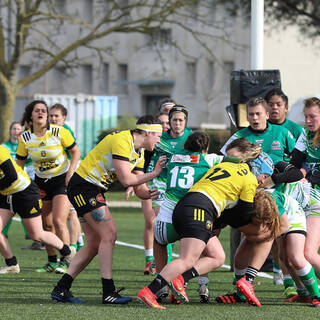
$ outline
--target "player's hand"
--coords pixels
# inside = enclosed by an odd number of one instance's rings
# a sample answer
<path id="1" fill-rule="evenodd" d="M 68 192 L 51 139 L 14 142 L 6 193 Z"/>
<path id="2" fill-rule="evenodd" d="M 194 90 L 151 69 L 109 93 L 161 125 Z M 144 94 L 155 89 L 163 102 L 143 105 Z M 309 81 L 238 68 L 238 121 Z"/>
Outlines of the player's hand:
<path id="1" fill-rule="evenodd" d="M 135 195 L 134 188 L 131 186 L 127 188 L 125 194 L 125 199 L 128 201 L 131 195 L 133 197 Z"/>
<path id="2" fill-rule="evenodd" d="M 166 165 L 167 160 L 165 155 L 160 157 L 159 158 L 156 164 L 154 171 L 158 175 L 160 174 L 162 170 Z"/>
<path id="3" fill-rule="evenodd" d="M 157 189 L 150 189 L 149 191 L 151 200 L 157 200 L 159 196 L 159 193 Z"/>

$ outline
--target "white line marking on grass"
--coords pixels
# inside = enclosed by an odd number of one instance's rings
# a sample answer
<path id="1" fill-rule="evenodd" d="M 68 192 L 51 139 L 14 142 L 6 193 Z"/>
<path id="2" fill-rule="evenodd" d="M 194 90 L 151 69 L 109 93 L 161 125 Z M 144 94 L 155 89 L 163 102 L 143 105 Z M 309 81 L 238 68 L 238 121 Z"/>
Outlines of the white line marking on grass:
<path id="1" fill-rule="evenodd" d="M 116 244 L 124 246 L 131 247 L 137 249 L 144 250 L 144 246 L 132 244 L 120 241 L 116 241 Z M 263 272 L 259 272 L 258 275 L 258 276 L 267 278 L 272 279 L 274 277 L 268 274 Z M 230 266 L 225 264 L 221 266 L 221 268 L 228 269 L 230 269 Z M 21 218 L 19 217 L 13 217 L 13 220 L 17 221 L 21 221 Z M 172 254 L 173 257 L 177 257 L 180 255 L 173 253 Z"/>

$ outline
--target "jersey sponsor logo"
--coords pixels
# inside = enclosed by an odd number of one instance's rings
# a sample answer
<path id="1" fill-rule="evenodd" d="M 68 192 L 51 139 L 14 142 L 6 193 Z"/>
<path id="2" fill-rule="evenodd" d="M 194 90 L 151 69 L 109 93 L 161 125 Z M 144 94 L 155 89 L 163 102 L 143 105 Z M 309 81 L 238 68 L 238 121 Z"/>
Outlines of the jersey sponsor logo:
<path id="1" fill-rule="evenodd" d="M 176 147 L 178 143 L 176 142 L 170 142 L 171 145 L 174 149 Z"/>
<path id="2" fill-rule="evenodd" d="M 96 196 L 96 200 L 101 203 L 106 204 L 106 202 L 101 193 L 100 193 Z"/>
<path id="3" fill-rule="evenodd" d="M 83 194 L 78 194 L 80 195 L 74 196 L 74 199 L 78 207 L 82 207 L 82 206 L 86 205 L 86 203 L 82 195 Z"/>
<path id="4" fill-rule="evenodd" d="M 40 142 L 39 147 L 42 147 L 46 145 L 46 142 L 45 141 L 41 141 L 41 144 Z"/>
<path id="5" fill-rule="evenodd" d="M 199 163 L 200 159 L 200 155 L 186 155 L 176 154 L 172 156 L 171 161 L 171 162 L 186 163 Z"/>
<path id="6" fill-rule="evenodd" d="M 30 212 L 30 214 L 33 214 L 38 212 L 38 210 L 34 207 L 33 207 Z"/>
<path id="7" fill-rule="evenodd" d="M 195 221 L 199 221 L 204 222 L 204 213 L 205 211 L 201 209 L 196 209 L 195 207 L 194 212 L 194 219 Z"/>
<path id="8" fill-rule="evenodd" d="M 279 141 L 273 141 L 271 145 L 271 150 L 282 150 L 281 147 L 281 145 Z"/>
<path id="9" fill-rule="evenodd" d="M 0 179 L 3 179 L 5 176 L 4 172 L 0 169 Z"/>

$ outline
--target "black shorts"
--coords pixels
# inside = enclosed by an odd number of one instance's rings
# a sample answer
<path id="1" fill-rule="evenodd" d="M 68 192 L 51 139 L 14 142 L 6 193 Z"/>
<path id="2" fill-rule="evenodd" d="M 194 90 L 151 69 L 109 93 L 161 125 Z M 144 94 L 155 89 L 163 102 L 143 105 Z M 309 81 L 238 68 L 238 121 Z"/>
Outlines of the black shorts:
<path id="1" fill-rule="evenodd" d="M 98 208 L 106 205 L 104 194 L 104 190 L 97 186 L 93 184 L 88 182 L 76 173 L 74 173 L 68 185 L 67 193 L 69 200 L 75 209 L 77 213 L 78 217 L 83 217 L 84 214 L 92 211 Z"/>
<path id="2" fill-rule="evenodd" d="M 42 200 L 52 200 L 54 196 L 62 194 L 65 195 L 67 194 L 67 188 L 65 184 L 66 174 L 66 173 L 50 178 L 41 178 L 36 175 L 35 176 L 35 181 L 38 186 L 40 190 L 40 195 Z"/>
<path id="3" fill-rule="evenodd" d="M 214 236 L 212 229 L 213 223 L 217 216 L 217 212 L 211 201 L 204 195 L 200 193 L 196 192 L 188 193 L 178 202 L 173 212 L 172 221 L 175 229 L 181 238 L 194 238 L 199 239 L 207 243 L 210 238 Z"/>
<path id="4" fill-rule="evenodd" d="M 11 211 L 15 214 L 17 213 L 20 217 L 24 219 L 31 218 L 41 215 L 42 202 L 40 198 L 40 194 L 37 186 L 34 182 L 30 182 L 32 183 L 24 190 L 7 196 L 0 195 L 0 208 L 7 209 Z"/>

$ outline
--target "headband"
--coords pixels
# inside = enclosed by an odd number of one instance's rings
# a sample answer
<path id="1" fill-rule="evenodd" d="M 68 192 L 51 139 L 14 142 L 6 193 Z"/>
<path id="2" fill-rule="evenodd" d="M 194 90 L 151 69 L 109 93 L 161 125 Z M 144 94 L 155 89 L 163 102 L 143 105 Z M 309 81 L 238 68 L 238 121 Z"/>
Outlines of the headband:
<path id="1" fill-rule="evenodd" d="M 172 102 L 166 102 L 164 103 L 160 106 L 159 111 L 162 112 L 162 110 L 166 107 L 172 107 L 176 104 Z"/>
<path id="2" fill-rule="evenodd" d="M 138 124 L 136 128 L 137 129 L 142 130 L 148 132 L 158 132 L 162 133 L 162 128 L 161 124 L 147 124 L 141 123 L 143 124 Z"/>

